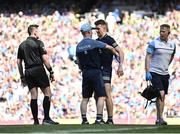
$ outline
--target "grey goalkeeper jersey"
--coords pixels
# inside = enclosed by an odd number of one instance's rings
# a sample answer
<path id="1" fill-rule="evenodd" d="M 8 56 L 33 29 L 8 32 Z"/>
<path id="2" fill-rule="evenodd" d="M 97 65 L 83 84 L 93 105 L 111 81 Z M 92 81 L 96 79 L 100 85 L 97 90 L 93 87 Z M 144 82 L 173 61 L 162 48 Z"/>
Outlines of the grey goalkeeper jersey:
<path id="1" fill-rule="evenodd" d="M 168 73 L 168 69 L 171 59 L 172 56 L 174 56 L 176 49 L 175 43 L 172 41 L 168 40 L 167 42 L 162 40 L 159 38 L 156 39 L 148 43 L 147 53 L 153 54 L 152 55 L 152 59 L 150 63 L 150 70 L 148 71 L 163 75 L 167 75 Z"/>

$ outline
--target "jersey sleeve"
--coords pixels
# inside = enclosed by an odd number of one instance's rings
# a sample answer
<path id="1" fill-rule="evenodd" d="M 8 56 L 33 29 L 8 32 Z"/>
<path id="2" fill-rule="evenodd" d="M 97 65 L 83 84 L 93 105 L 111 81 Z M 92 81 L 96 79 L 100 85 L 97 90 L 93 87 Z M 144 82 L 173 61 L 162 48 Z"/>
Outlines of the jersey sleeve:
<path id="1" fill-rule="evenodd" d="M 118 45 L 115 41 L 112 45 L 115 49 Z"/>
<path id="2" fill-rule="evenodd" d="M 148 42 L 147 53 L 152 54 L 154 53 L 155 49 L 155 42 L 153 40 L 152 42 Z"/>
<path id="3" fill-rule="evenodd" d="M 115 48 L 115 47 L 119 46 L 118 45 L 115 40 L 111 37 L 108 39 L 108 45 L 110 45 Z"/>
<path id="4" fill-rule="evenodd" d="M 44 43 L 41 41 L 39 41 L 39 45 L 40 53 L 41 55 L 46 54 L 47 54 L 47 52 L 45 48 Z"/>

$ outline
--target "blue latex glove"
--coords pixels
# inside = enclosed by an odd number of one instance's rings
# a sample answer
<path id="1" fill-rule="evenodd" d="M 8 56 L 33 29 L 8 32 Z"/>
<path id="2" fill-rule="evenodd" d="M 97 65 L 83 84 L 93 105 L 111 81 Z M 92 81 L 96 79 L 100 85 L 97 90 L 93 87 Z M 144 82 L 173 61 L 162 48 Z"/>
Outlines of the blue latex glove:
<path id="1" fill-rule="evenodd" d="M 150 72 L 146 72 L 146 81 L 151 81 L 152 79 L 152 74 L 151 76 Z"/>

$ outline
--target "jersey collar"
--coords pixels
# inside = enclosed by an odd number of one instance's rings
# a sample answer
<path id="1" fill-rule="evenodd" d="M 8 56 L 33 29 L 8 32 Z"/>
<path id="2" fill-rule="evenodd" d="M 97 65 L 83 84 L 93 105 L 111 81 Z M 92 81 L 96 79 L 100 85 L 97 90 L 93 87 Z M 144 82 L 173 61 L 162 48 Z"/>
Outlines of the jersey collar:
<path id="1" fill-rule="evenodd" d="M 97 39 L 102 39 L 108 36 L 107 33 L 102 37 Z"/>

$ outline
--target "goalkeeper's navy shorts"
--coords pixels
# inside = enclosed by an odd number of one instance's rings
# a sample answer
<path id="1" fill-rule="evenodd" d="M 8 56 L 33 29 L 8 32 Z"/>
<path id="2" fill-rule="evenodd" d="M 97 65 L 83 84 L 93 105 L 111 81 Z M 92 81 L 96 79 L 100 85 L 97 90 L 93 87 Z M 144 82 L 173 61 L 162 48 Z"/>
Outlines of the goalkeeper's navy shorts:
<path id="1" fill-rule="evenodd" d="M 106 94 L 104 84 L 102 77 L 102 73 L 100 69 L 85 69 L 84 71 L 83 69 L 82 78 L 83 76 L 82 87 L 82 94 L 83 98 L 88 98 L 92 97 L 93 92 L 95 92 L 97 95 L 97 97 L 102 97 L 104 96 L 105 98 Z"/>
<path id="2" fill-rule="evenodd" d="M 35 87 L 39 87 L 42 88 L 42 89 L 47 87 L 51 85 L 50 84 L 49 79 L 43 66 L 36 66 L 25 70 L 25 76 L 26 80 L 29 90 L 30 90 Z"/>
<path id="3" fill-rule="evenodd" d="M 164 90 L 166 95 L 167 94 L 168 94 L 169 80 L 170 77 L 168 73 L 168 75 L 162 75 L 152 72 L 151 71 L 152 78 L 151 83 L 152 81 L 152 85 L 155 86 L 153 87 L 159 90 L 160 91 Z"/>

